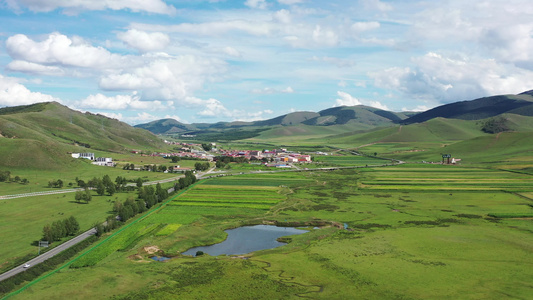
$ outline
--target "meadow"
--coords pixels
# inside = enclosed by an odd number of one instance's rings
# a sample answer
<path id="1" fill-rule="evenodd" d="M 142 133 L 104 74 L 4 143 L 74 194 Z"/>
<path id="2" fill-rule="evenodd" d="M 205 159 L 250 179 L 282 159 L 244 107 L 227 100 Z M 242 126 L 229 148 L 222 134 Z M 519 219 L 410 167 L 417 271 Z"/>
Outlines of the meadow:
<path id="1" fill-rule="evenodd" d="M 96 260 L 90 267 L 67 268 L 30 287 L 12 299 L 71 297 L 75 298 L 156 299 L 179 297 L 185 299 L 210 298 L 214 299 L 243 298 L 263 299 L 307 297 L 317 299 L 432 299 L 436 298 L 477 299 L 528 298 L 533 292 L 530 282 L 533 277 L 533 224 L 530 218 L 511 215 L 532 213 L 533 182 L 527 174 L 491 169 L 416 164 L 377 168 L 348 169 L 333 171 L 257 174 L 215 178 L 199 182 L 178 196 L 169 200 L 166 205 L 144 216 L 131 226 L 97 247 Z M 260 251 L 243 256 L 195 257 L 181 256 L 181 252 L 191 247 L 216 243 L 225 239 L 224 229 L 259 223 L 290 224 L 309 228 L 311 232 L 287 238 L 291 243 L 279 248 Z M 173 258 L 165 262 L 157 262 L 148 258 L 153 255 L 149 249 L 157 249 L 159 254 Z M 249 203 L 267 205 L 271 208 L 248 207 Z M 499 214 L 507 217 L 493 217 Z"/>
<path id="2" fill-rule="evenodd" d="M 95 177 L 100 178 L 107 174 L 114 181 L 117 175 L 133 181 L 140 177 L 146 181 L 152 181 L 170 178 L 179 176 L 181 174 L 174 174 L 170 173 L 124 170 L 120 167 L 106 167 L 93 165 L 87 160 L 80 160 L 74 168 L 64 168 L 57 170 L 37 170 L 30 168 L 10 168 L 6 170 L 11 172 L 11 177 L 19 176 L 21 178 L 25 178 L 30 182 L 26 185 L 19 182 L 0 182 L 0 195 L 8 195 L 57 190 L 57 188 L 48 188 L 49 181 L 61 179 L 64 182 L 63 189 L 74 188 L 78 187 L 76 181 L 77 178 L 86 182 Z M 158 164 L 172 165 L 169 161 L 159 157 L 148 162 L 153 163 L 159 162 Z M 131 158 L 126 162 L 133 161 Z M 122 164 L 127 161 L 121 161 Z"/>

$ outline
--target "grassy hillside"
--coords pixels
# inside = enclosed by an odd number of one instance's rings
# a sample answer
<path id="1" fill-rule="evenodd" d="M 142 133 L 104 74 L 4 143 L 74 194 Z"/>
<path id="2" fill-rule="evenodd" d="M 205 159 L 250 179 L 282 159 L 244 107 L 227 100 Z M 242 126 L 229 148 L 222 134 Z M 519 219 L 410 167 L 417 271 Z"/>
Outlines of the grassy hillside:
<path id="1" fill-rule="evenodd" d="M 440 106 L 414 116 L 402 121 L 403 124 L 420 123 L 438 117 L 469 120 L 477 120 L 491 117 L 506 113 L 511 113 L 526 116 L 533 116 L 533 97 L 527 92 L 517 95 L 502 95 L 482 98 L 474 100 L 457 102 Z"/>
<path id="2" fill-rule="evenodd" d="M 144 124 L 140 124 L 133 127 L 145 129 L 155 134 L 172 134 L 190 131 L 198 129 L 192 125 L 184 124 L 174 119 L 161 119 Z"/>
<path id="3" fill-rule="evenodd" d="M 31 167 L 47 169 L 70 165 L 69 161 L 64 159 L 66 152 L 93 152 L 97 151 L 114 152 L 122 152 L 132 149 L 139 149 L 144 150 L 160 148 L 166 146 L 159 138 L 146 130 L 134 128 L 122 122 L 104 116 L 78 112 L 53 102 L 24 106 L 4 108 L 0 109 L 0 153 L 4 159 L 0 160 L 0 166 L 11 167 L 17 166 L 22 167 Z"/>

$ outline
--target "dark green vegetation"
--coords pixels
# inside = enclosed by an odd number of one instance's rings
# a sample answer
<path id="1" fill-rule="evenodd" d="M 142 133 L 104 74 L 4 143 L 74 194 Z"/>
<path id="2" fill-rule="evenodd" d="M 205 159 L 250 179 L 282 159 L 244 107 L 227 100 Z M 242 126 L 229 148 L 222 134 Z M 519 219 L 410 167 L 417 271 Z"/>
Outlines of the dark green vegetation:
<path id="1" fill-rule="evenodd" d="M 203 181 L 169 202 L 166 206 L 145 217 L 99 246 L 75 262 L 76 267 L 55 274 L 35 284 L 14 298 L 60 297 L 133 299 L 194 298 L 230 299 L 247 297 L 257 299 L 299 298 L 304 296 L 316 299 L 377 298 L 381 299 L 478 298 L 488 299 L 527 298 L 533 291 L 529 282 L 533 275 L 531 263 L 533 238 L 531 218 L 524 217 L 532 212 L 533 199 L 529 198 L 533 185 L 531 175 L 487 169 L 424 165 L 404 165 L 384 168 L 369 168 L 324 172 L 306 172 L 246 175 L 218 178 Z M 178 254 L 190 247 L 215 243 L 224 239 L 223 229 L 249 224 L 261 223 L 300 226 L 322 226 L 303 235 L 291 236 L 284 247 L 261 251 L 240 257 L 186 257 Z M 156 254 L 173 258 L 165 262 L 157 262 L 148 258 Z M 81 290 L 71 288 L 79 284 L 88 288 Z"/>
<path id="2" fill-rule="evenodd" d="M 515 95 L 505 95 L 482 98 L 470 101 L 457 102 L 441 106 L 416 115 L 402 121 L 403 124 L 408 124 L 424 122 L 438 117 L 469 120 L 476 120 L 488 118 L 507 113 L 528 116 L 533 116 L 533 97 L 530 91 Z"/>

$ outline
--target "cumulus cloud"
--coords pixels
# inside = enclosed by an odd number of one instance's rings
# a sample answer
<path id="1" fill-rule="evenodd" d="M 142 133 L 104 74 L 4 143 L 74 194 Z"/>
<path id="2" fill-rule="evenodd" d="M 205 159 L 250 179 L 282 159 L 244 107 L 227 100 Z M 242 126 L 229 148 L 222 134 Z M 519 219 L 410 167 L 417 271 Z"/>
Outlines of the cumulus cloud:
<path id="1" fill-rule="evenodd" d="M 131 29 L 125 32 L 121 32 L 117 34 L 117 37 L 129 46 L 138 50 L 141 52 L 145 52 L 161 50 L 165 48 L 169 44 L 170 40 L 169 36 L 167 34 L 159 32 L 154 32 L 150 33 L 134 29 Z"/>
<path id="2" fill-rule="evenodd" d="M 7 66 L 7 70 L 17 72 L 45 75 L 52 76 L 61 76 L 65 75 L 65 71 L 57 66 L 48 66 L 30 62 L 17 60 L 10 62 Z"/>
<path id="3" fill-rule="evenodd" d="M 59 33 L 52 33 L 44 40 L 40 42 L 35 41 L 22 34 L 19 34 L 9 37 L 6 42 L 6 48 L 9 55 L 15 59 L 41 65 L 50 65 L 71 67 L 94 68 L 108 68 L 120 65 L 125 63 L 124 58 L 119 55 L 113 54 L 101 47 L 93 47 L 82 39 L 78 37 L 70 38 Z"/>
<path id="4" fill-rule="evenodd" d="M 358 98 L 353 97 L 349 94 L 345 92 L 339 91 L 338 90 L 337 95 L 341 98 L 336 99 L 336 100 L 335 106 L 354 106 L 363 104 L 357 99 Z"/>
<path id="5" fill-rule="evenodd" d="M 111 1 L 105 0 L 20 0 L 16 1 L 12 0 L 6 0 L 7 6 L 17 11 L 26 6 L 29 10 L 36 12 L 49 12 L 59 8 L 64 9 L 64 13 L 69 14 L 76 14 L 81 11 L 90 10 L 121 10 L 128 9 L 134 12 L 138 12 L 143 11 L 151 13 L 164 14 L 174 14 L 176 11 L 175 7 L 171 6 L 160 0 L 115 0 Z"/>
<path id="6" fill-rule="evenodd" d="M 50 95 L 39 93 L 41 92 L 32 92 L 23 85 L 19 83 L 17 79 L 0 75 L 0 106 L 11 106 L 24 105 L 36 103 L 41 102 L 50 102 L 52 101 L 61 102 L 60 99 L 54 97 Z"/>
<path id="7" fill-rule="evenodd" d="M 227 55 L 234 57 L 240 57 L 242 56 L 240 52 L 236 49 L 232 47 L 227 46 L 222 49 L 222 52 L 226 54 Z"/>
<path id="8" fill-rule="evenodd" d="M 276 11 L 273 15 L 273 19 L 281 23 L 287 24 L 291 22 L 291 16 L 290 11 L 289 11 L 285 9 L 281 9 L 283 10 Z"/>
<path id="9" fill-rule="evenodd" d="M 255 36 L 268 36 L 275 28 L 271 23 L 260 21 L 236 20 L 229 20 L 227 21 L 221 21 L 198 23 L 184 23 L 173 25 L 165 25 L 143 24 L 135 23 L 131 25 L 134 28 L 147 31 L 168 32 L 184 33 L 205 36 L 218 36 L 224 34 L 230 33 L 235 31 L 242 32 Z"/>
<path id="10" fill-rule="evenodd" d="M 354 97 L 348 93 L 340 91 L 338 91 L 337 94 L 340 98 L 336 99 L 335 105 L 333 106 L 351 106 L 364 105 L 384 110 L 389 110 L 387 106 L 383 104 L 378 101 L 370 100 L 360 100 Z"/>
<path id="11" fill-rule="evenodd" d="M 499 63 L 492 59 L 475 59 L 457 56 L 449 57 L 431 52 L 421 57 L 412 58 L 415 67 L 395 67 L 376 72 L 369 73 L 370 77 L 374 79 L 374 85 L 381 88 L 399 91 L 410 98 L 438 101 L 442 103 L 472 99 L 484 96 L 501 94 L 518 93 L 531 89 L 533 85 L 533 72 L 511 65 Z"/>
<path id="12" fill-rule="evenodd" d="M 252 8 L 262 9 L 266 9 L 268 4 L 267 3 L 265 0 L 246 0 L 244 4 L 249 7 Z"/>
<path id="13" fill-rule="evenodd" d="M 380 23 L 378 22 L 373 21 L 371 22 L 358 22 L 354 23 L 350 26 L 350 30 L 355 34 L 358 35 L 363 32 L 380 28 Z"/>
<path id="14" fill-rule="evenodd" d="M 184 56 L 174 57 L 166 59 L 159 59 L 151 62 L 144 66 L 125 71 L 117 74 L 111 74 L 102 78 L 99 83 L 101 88 L 107 90 L 142 90 L 142 100 L 148 100 L 154 99 L 175 100 L 182 104 L 189 104 L 188 97 L 201 88 L 206 80 L 215 80 L 216 76 L 222 73 L 226 70 L 226 62 L 216 59 L 204 59 L 189 55 Z"/>
<path id="15" fill-rule="evenodd" d="M 77 102 L 76 106 L 83 108 L 101 109 L 110 110 L 124 110 L 128 109 L 141 110 L 159 110 L 168 109 L 172 108 L 172 102 L 150 101 L 141 101 L 139 96 L 135 93 L 132 95 L 124 95 L 108 96 L 98 93 L 99 94 L 90 95 L 86 98 L 78 102 Z"/>

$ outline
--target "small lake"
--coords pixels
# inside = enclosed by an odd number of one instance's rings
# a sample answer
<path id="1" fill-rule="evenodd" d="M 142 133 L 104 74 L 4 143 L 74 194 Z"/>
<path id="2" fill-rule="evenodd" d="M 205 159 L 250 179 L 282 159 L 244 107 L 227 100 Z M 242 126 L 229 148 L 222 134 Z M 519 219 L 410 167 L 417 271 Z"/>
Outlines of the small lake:
<path id="1" fill-rule="evenodd" d="M 181 254 L 194 256 L 198 250 L 213 256 L 224 255 L 234 255 L 245 254 L 260 250 L 275 248 L 286 244 L 275 240 L 280 237 L 301 234 L 308 232 L 307 230 L 298 229 L 290 227 L 280 227 L 269 225 L 256 225 L 254 226 L 247 226 L 231 229 L 225 231 L 228 235 L 226 240 L 220 243 L 212 245 L 192 248 Z"/>

